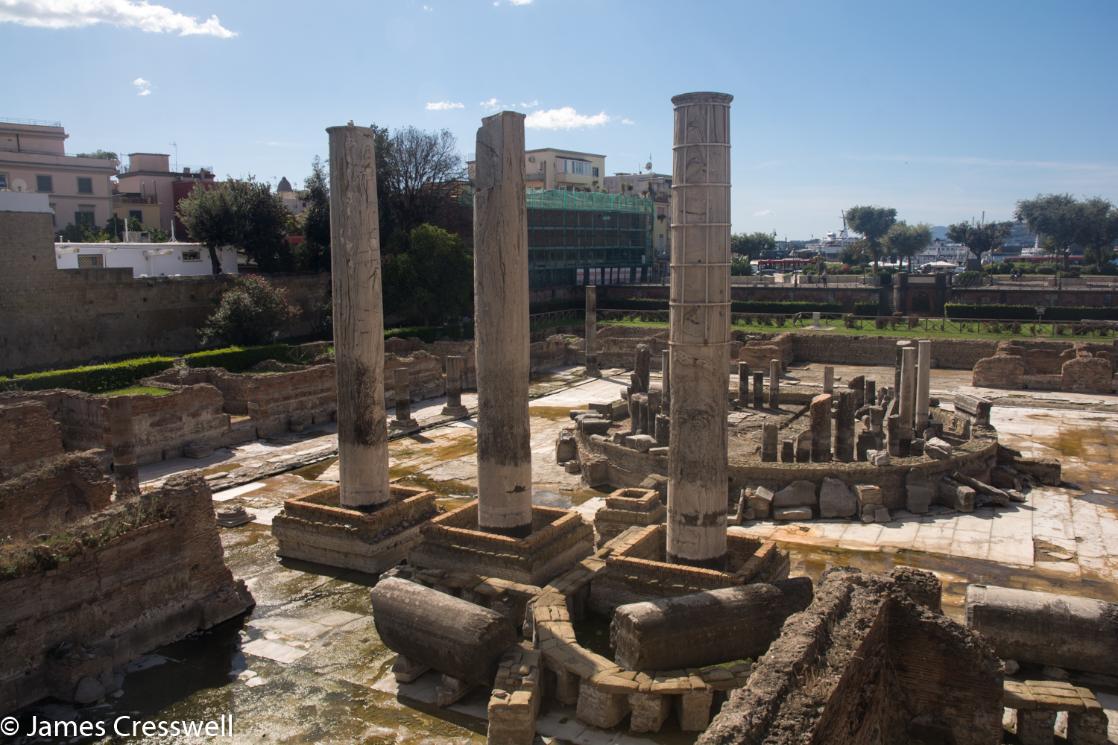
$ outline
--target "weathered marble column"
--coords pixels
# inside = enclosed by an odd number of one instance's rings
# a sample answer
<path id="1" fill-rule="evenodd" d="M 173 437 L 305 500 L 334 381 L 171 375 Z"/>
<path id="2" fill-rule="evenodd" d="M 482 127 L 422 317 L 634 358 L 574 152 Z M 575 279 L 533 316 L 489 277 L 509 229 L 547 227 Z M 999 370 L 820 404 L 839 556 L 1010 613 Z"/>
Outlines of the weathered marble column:
<path id="1" fill-rule="evenodd" d="M 839 392 L 835 414 L 835 440 L 834 444 L 835 458 L 842 462 L 852 462 L 855 458 L 855 395 L 853 391 L 848 390 Z"/>
<path id="2" fill-rule="evenodd" d="M 738 405 L 746 408 L 749 404 L 749 378 L 751 373 L 749 365 L 744 362 L 738 362 Z"/>
<path id="3" fill-rule="evenodd" d="M 462 401 L 463 378 L 465 365 L 463 356 L 448 355 L 445 360 L 446 403 L 442 411 L 443 416 L 465 416 L 468 412 Z"/>
<path id="4" fill-rule="evenodd" d="M 823 393 L 833 393 L 834 387 L 834 366 L 825 366 L 823 370 Z"/>
<path id="5" fill-rule="evenodd" d="M 520 538 L 532 532 L 532 479 L 528 399 L 529 371 L 529 319 L 526 197 L 524 178 L 524 114 L 504 112 L 485 118 L 477 134 L 474 210 L 475 343 L 479 408 L 477 443 L 479 503 L 479 529 Z"/>
<path id="6" fill-rule="evenodd" d="M 667 554 L 669 561 L 718 568 L 725 566 L 726 546 L 727 478 L 728 349 L 730 313 L 730 194 L 729 95 L 716 93 L 691 93 L 674 97 L 675 117 L 674 127 L 671 244 L 670 344 L 672 359 L 671 425 L 673 429 L 669 460 Z"/>
<path id="7" fill-rule="evenodd" d="M 770 377 L 768 395 L 768 406 L 772 409 L 778 409 L 780 405 L 780 401 L 779 388 L 781 372 L 781 362 L 775 359 L 770 361 L 769 372 Z"/>
<path id="8" fill-rule="evenodd" d="M 902 440 L 913 440 L 913 429 L 915 409 L 914 405 L 916 392 L 915 367 L 916 349 L 910 346 L 902 349 L 901 383 L 898 408 L 897 412 L 900 417 L 898 434 Z"/>
<path id="9" fill-rule="evenodd" d="M 596 286 L 587 284 L 585 288 L 585 369 L 587 376 L 600 377 L 600 370 L 596 354 L 597 305 L 596 298 Z"/>
<path id="10" fill-rule="evenodd" d="M 135 436 L 132 415 L 132 402 L 129 396 L 117 396 L 109 399 L 109 427 L 111 438 L 111 448 L 113 472 L 116 484 L 117 498 L 137 496 L 140 492 L 138 467 L 135 446 Z"/>
<path id="11" fill-rule="evenodd" d="M 397 367 L 394 371 L 395 426 L 407 427 L 415 426 L 416 422 L 412 419 L 410 411 L 411 396 L 410 383 L 410 371 L 404 367 Z"/>
<path id="12" fill-rule="evenodd" d="M 812 439 L 811 456 L 812 461 L 818 463 L 831 461 L 832 457 L 831 434 L 831 414 L 833 396 L 829 394 L 819 394 L 812 399 L 809 410 L 811 439 Z"/>
<path id="13" fill-rule="evenodd" d="M 928 424 L 930 404 L 930 375 L 932 350 L 930 340 L 918 340 L 917 345 L 917 374 L 915 400 L 915 433 L 920 437 Z"/>
<path id="14" fill-rule="evenodd" d="M 381 505 L 391 500 L 388 475 L 387 421 L 384 401 L 382 280 L 373 131 L 351 125 L 329 128 L 331 255 L 334 342 L 338 397 L 337 418 L 341 506 L 366 507 Z"/>
<path id="15" fill-rule="evenodd" d="M 902 362 L 902 357 L 903 349 L 911 346 L 911 340 L 900 340 L 896 342 L 896 352 L 895 373 L 893 390 L 899 394 L 901 384 L 900 381 Z"/>
<path id="16" fill-rule="evenodd" d="M 670 371 L 671 357 L 669 348 L 662 351 L 661 366 L 661 371 L 662 409 L 665 414 L 669 414 L 671 397 L 670 392 Z"/>
<path id="17" fill-rule="evenodd" d="M 646 393 L 649 388 L 651 361 L 651 354 L 650 347 L 646 344 L 642 343 L 637 345 L 635 353 L 634 366 L 634 370 L 631 376 L 631 392 Z"/>
<path id="18" fill-rule="evenodd" d="M 753 374 L 753 408 L 760 409 L 764 407 L 764 372 L 757 372 Z"/>

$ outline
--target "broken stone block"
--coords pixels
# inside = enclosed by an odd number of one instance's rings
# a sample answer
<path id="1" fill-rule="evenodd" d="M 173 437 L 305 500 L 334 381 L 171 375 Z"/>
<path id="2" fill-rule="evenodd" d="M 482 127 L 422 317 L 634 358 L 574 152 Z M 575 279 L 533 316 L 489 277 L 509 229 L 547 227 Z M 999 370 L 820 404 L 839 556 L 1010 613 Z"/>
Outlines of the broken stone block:
<path id="1" fill-rule="evenodd" d="M 657 444 L 655 438 L 650 435 L 644 434 L 630 436 L 627 440 L 627 445 L 639 452 L 647 452 Z"/>
<path id="2" fill-rule="evenodd" d="M 182 454 L 184 458 L 197 459 L 206 458 L 212 454 L 214 449 L 212 445 L 204 442 L 190 442 L 183 446 Z"/>
<path id="3" fill-rule="evenodd" d="M 854 494 L 844 482 L 831 477 L 825 477 L 820 488 L 819 499 L 820 516 L 824 518 L 843 518 L 855 516 L 858 510 L 858 501 Z"/>
<path id="4" fill-rule="evenodd" d="M 939 481 L 938 488 L 939 501 L 944 505 L 962 512 L 974 512 L 976 492 L 973 488 L 960 484 L 949 478 L 945 477 Z"/>
<path id="5" fill-rule="evenodd" d="M 681 731 L 699 732 L 704 730 L 709 726 L 711 717 L 710 715 L 714 691 L 710 687 L 682 694 L 677 701 L 677 717 Z"/>
<path id="6" fill-rule="evenodd" d="M 569 430 L 562 430 L 559 434 L 556 443 L 556 462 L 561 464 L 576 458 L 578 454 L 577 449 L 577 443 L 573 433 Z"/>
<path id="7" fill-rule="evenodd" d="M 614 727 L 622 721 L 629 713 L 630 709 L 627 695 L 610 693 L 589 680 L 583 680 L 580 685 L 576 710 L 576 716 L 582 722 L 589 725 L 605 729 Z"/>
<path id="8" fill-rule="evenodd" d="M 784 507 L 774 508 L 773 515 L 774 519 L 780 521 L 795 521 L 810 520 L 812 517 L 812 511 L 810 507 L 804 506 L 802 507 Z"/>
<path id="9" fill-rule="evenodd" d="M 760 486 L 754 488 L 751 492 L 748 499 L 748 507 L 751 509 L 755 519 L 767 519 L 772 513 L 774 494 L 771 490 Z"/>
<path id="10" fill-rule="evenodd" d="M 879 486 L 870 484 L 858 484 L 853 488 L 859 505 L 863 507 L 869 505 L 884 505 L 883 492 Z"/>
<path id="11" fill-rule="evenodd" d="M 892 519 L 889 510 L 883 505 L 876 505 L 875 508 L 874 521 L 878 523 L 887 523 Z"/>
<path id="12" fill-rule="evenodd" d="M 953 446 L 949 443 L 939 438 L 934 438 L 925 442 L 924 454 L 935 460 L 946 460 L 952 456 Z"/>
<path id="13" fill-rule="evenodd" d="M 1082 711 L 1069 711 L 1067 725 L 1067 742 L 1071 745 L 1105 745 L 1109 742 L 1108 733 L 1108 719 L 1105 711 L 1097 704 Z"/>
<path id="14" fill-rule="evenodd" d="M 780 458 L 781 462 L 790 463 L 795 461 L 795 442 L 791 439 L 785 439 L 781 441 L 781 451 Z"/>
<path id="15" fill-rule="evenodd" d="M 909 456 L 919 456 L 924 454 L 926 441 L 920 437 L 912 440 L 909 446 Z"/>
<path id="16" fill-rule="evenodd" d="M 436 705 L 440 708 L 444 708 L 453 704 L 462 699 L 472 689 L 474 684 L 464 680 L 444 674 L 440 678 L 439 682 L 436 686 Z"/>
<path id="17" fill-rule="evenodd" d="M 1018 710 L 1017 715 L 1017 736 L 1022 745 L 1052 745 L 1054 741 L 1054 732 L 1056 712 L 1048 710 Z"/>
<path id="18" fill-rule="evenodd" d="M 668 477 L 661 474 L 654 473 L 648 475 L 638 486 L 638 488 L 645 489 L 652 489 L 657 491 L 660 497 L 662 503 L 667 504 L 667 493 Z"/>
<path id="19" fill-rule="evenodd" d="M 804 480 L 797 480 L 776 492 L 773 498 L 773 507 L 795 507 L 806 506 L 813 507 L 817 505 L 814 483 Z"/>
<path id="20" fill-rule="evenodd" d="M 666 457 L 669 455 L 670 449 L 669 447 L 659 446 L 657 447 L 649 448 L 648 452 L 650 455 L 660 457 Z"/>
<path id="21" fill-rule="evenodd" d="M 861 521 L 866 524 L 875 522 L 876 516 L 875 512 L 876 506 L 874 505 L 866 505 L 861 510 Z"/>
<path id="22" fill-rule="evenodd" d="M 630 731 L 635 733 L 650 732 L 659 732 L 668 716 L 671 709 L 671 697 L 656 693 L 631 693 L 628 698 L 631 710 Z"/>
<path id="23" fill-rule="evenodd" d="M 427 666 L 415 663 L 410 660 L 403 655 L 398 655 L 391 669 L 397 683 L 411 683 L 427 672 L 430 668 Z"/>
<path id="24" fill-rule="evenodd" d="M 609 481 L 609 463 L 607 459 L 599 456 L 592 456 L 585 461 L 582 465 L 583 478 L 589 486 L 596 487 L 608 485 Z"/>
<path id="25" fill-rule="evenodd" d="M 999 465 L 991 469 L 990 476 L 991 482 L 993 486 L 1003 489 L 1020 489 L 1021 485 L 1021 481 L 1019 475 L 1016 470 L 1008 466 L 1003 465 Z"/>
<path id="26" fill-rule="evenodd" d="M 564 471 L 569 474 L 577 474 L 581 472 L 581 464 L 576 458 L 568 461 L 564 464 Z"/>
<path id="27" fill-rule="evenodd" d="M 887 450 L 872 450 L 867 453 L 869 462 L 875 466 L 883 466 L 888 465 L 891 461 L 891 456 Z"/>

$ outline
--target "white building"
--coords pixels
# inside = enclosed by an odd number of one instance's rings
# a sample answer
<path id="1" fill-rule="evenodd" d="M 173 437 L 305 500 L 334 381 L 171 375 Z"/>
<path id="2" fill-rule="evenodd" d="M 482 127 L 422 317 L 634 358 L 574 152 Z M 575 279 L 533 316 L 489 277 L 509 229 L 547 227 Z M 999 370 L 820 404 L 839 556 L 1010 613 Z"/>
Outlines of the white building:
<path id="1" fill-rule="evenodd" d="M 60 269 L 93 268 L 131 268 L 135 278 L 165 276 L 203 276 L 213 274 L 208 251 L 202 244 L 170 242 L 166 243 L 107 243 L 55 243 L 56 265 Z M 218 250 L 223 273 L 237 274 L 237 251 L 231 247 L 224 247 Z"/>

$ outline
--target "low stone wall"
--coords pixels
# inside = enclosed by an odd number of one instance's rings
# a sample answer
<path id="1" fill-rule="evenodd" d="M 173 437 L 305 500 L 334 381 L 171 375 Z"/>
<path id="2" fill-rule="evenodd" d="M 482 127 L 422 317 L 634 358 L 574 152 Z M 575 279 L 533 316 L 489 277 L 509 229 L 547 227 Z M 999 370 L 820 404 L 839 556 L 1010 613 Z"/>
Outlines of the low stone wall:
<path id="1" fill-rule="evenodd" d="M 132 396 L 133 427 L 137 462 L 143 464 L 183 456 L 185 450 L 192 447 L 207 450 L 223 445 L 230 430 L 230 416 L 223 411 L 223 397 L 218 389 L 208 383 L 178 387 L 166 396 Z"/>
<path id="2" fill-rule="evenodd" d="M 41 402 L 28 401 L 6 404 L 0 403 L 0 480 L 11 477 L 44 460 L 63 453 L 61 428 Z"/>
<path id="3" fill-rule="evenodd" d="M 998 344 L 995 353 L 976 362 L 972 372 L 972 384 L 977 387 L 1012 389 L 1056 390 L 1084 393 L 1111 393 L 1116 389 L 1115 374 L 1118 370 L 1118 345 L 1045 341 L 1006 341 Z"/>
<path id="4" fill-rule="evenodd" d="M 862 575 L 852 570 L 831 570 L 816 588 L 815 599 L 806 610 L 789 618 L 779 637 L 755 666 L 745 686 L 734 692 L 698 742 L 702 745 L 791 745 L 808 741 L 842 745 L 872 745 L 913 741 L 952 742 L 958 745 L 996 745 L 1002 741 L 1002 682 L 1000 661 L 980 637 L 938 613 L 938 582 L 931 575 L 902 568 L 888 577 Z M 924 605 L 928 580 L 936 583 L 935 608 Z"/>
<path id="5" fill-rule="evenodd" d="M 109 447 L 105 430 L 107 418 L 106 402 L 105 398 L 77 391 L 65 389 L 51 389 L 40 391 L 14 391 L 0 394 L 0 405 L 22 402 L 36 402 L 46 407 L 50 417 L 59 425 L 63 450 L 70 451 L 99 450 Z"/>
<path id="6" fill-rule="evenodd" d="M 40 461 L 33 467 L 8 480 L 0 481 L 0 529 L 6 535 L 23 537 L 56 530 L 60 526 L 107 507 L 112 496 L 114 487 L 112 480 L 102 473 L 98 459 L 93 453 L 65 453 Z"/>
<path id="7" fill-rule="evenodd" d="M 0 713 L 9 712 L 48 696 L 87 703 L 120 686 L 115 672 L 139 655 L 240 614 L 253 604 L 244 583 L 234 580 L 224 561 L 209 489 L 198 474 L 174 475 L 162 488 L 137 500 L 119 502 L 62 529 L 70 535 L 111 532 L 114 523 L 129 525 L 138 510 L 152 516 L 102 544 L 83 547 L 55 567 L 42 566 L 0 580 L 0 630 Z"/>

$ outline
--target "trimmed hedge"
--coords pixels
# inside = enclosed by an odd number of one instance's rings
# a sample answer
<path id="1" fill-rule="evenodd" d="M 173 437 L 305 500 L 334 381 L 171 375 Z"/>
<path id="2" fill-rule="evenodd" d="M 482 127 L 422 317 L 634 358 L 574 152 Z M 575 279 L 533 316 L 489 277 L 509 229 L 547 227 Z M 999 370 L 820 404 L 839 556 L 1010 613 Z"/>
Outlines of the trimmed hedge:
<path id="1" fill-rule="evenodd" d="M 842 313 L 842 307 L 840 303 L 807 301 L 731 301 L 731 313 L 781 314 L 786 315 L 815 312 L 828 313 Z M 618 301 L 608 300 L 609 310 L 668 310 L 668 300 L 633 297 Z"/>
<path id="2" fill-rule="evenodd" d="M 880 302 L 856 302 L 854 305 L 854 315 L 856 316 L 875 317 L 881 314 L 880 311 Z"/>
<path id="3" fill-rule="evenodd" d="M 421 326 L 401 327 L 390 329 L 386 329 L 384 335 L 385 339 L 397 337 L 408 338 L 417 338 L 426 343 L 432 343 L 441 339 L 457 340 L 469 339 L 473 338 L 473 324 L 470 322 L 459 325 L 447 326 Z"/>
<path id="4" fill-rule="evenodd" d="M 0 389 L 39 390 L 54 388 L 66 388 L 92 393 L 99 393 L 133 386 L 141 379 L 161 372 L 172 366 L 174 358 L 163 356 L 154 356 L 75 368 L 28 373 L 0 379 Z"/>
<path id="5" fill-rule="evenodd" d="M 944 306 L 947 318 L 964 319 L 1022 320 L 1029 321 L 1037 320 L 1036 307 L 1031 305 L 969 304 L 949 303 Z M 1053 321 L 1118 320 L 1118 308 L 1073 306 L 1046 306 L 1042 318 L 1045 322 Z"/>
<path id="6" fill-rule="evenodd" d="M 291 362 L 291 347 L 287 344 L 274 344 L 261 346 L 245 347 L 234 346 L 191 353 L 184 356 L 187 365 L 194 368 L 207 367 L 221 367 L 231 372 L 242 372 L 265 360 L 276 360 L 282 362 Z"/>

